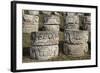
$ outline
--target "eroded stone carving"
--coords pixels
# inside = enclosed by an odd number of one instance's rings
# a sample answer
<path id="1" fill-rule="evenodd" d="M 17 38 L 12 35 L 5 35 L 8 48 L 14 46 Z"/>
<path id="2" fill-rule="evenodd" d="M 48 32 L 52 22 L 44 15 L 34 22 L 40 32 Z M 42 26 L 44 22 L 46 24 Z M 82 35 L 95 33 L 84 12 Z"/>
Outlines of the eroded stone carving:
<path id="1" fill-rule="evenodd" d="M 52 45 L 50 46 L 34 46 L 30 48 L 30 54 L 31 58 L 33 58 L 39 60 L 47 60 L 52 58 L 53 57 L 59 56 L 58 55 L 58 50 L 59 52 L 58 48 L 59 50 L 58 45 Z"/>
<path id="2" fill-rule="evenodd" d="M 44 24 L 60 24 L 60 17 L 55 15 L 50 15 L 52 16 L 45 16 L 44 19 Z"/>
<path id="3" fill-rule="evenodd" d="M 25 14 L 23 17 L 23 20 L 26 22 L 30 22 L 34 24 L 39 24 L 39 17 L 37 16 Z"/>
<path id="4" fill-rule="evenodd" d="M 75 44 L 70 44 L 64 43 L 64 53 L 67 55 L 71 55 L 75 57 L 82 56 L 84 56 L 87 51 L 88 51 L 88 47 L 87 43 L 81 44 L 77 44 L 73 45 Z"/>
<path id="5" fill-rule="evenodd" d="M 65 30 L 79 30 L 79 24 L 65 24 L 64 29 Z"/>
<path id="6" fill-rule="evenodd" d="M 67 31 L 69 30 L 65 31 L 65 35 L 64 36 L 65 42 L 72 44 L 79 44 L 86 43 L 88 40 L 88 31 Z"/>
<path id="7" fill-rule="evenodd" d="M 76 16 L 66 16 L 66 24 L 79 24 L 79 16 L 75 15 Z"/>
<path id="8" fill-rule="evenodd" d="M 59 25 L 43 25 L 43 30 L 46 31 L 59 31 Z"/>
<path id="9" fill-rule="evenodd" d="M 59 42 L 59 36 L 58 32 L 46 31 L 41 31 L 37 32 L 33 32 L 32 35 L 32 45 L 49 45 L 58 44 Z"/>

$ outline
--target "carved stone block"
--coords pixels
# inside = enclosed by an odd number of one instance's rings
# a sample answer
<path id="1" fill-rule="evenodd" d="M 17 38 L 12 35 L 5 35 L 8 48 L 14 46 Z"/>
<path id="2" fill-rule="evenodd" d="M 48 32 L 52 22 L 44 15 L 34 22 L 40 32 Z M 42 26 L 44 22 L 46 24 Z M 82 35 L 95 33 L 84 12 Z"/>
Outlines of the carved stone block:
<path id="1" fill-rule="evenodd" d="M 69 44 L 65 43 L 64 45 L 63 52 L 64 50 L 64 54 L 74 56 L 72 57 L 84 56 L 87 51 L 88 53 L 88 44 L 87 43 L 83 44 L 79 44 L 73 45 L 75 44 Z"/>
<path id="2" fill-rule="evenodd" d="M 59 33 L 58 32 L 46 31 L 41 31 L 37 32 L 33 32 L 32 35 L 32 45 L 49 45 L 58 44 L 59 42 Z"/>
<path id="3" fill-rule="evenodd" d="M 65 24 L 64 29 L 65 30 L 79 30 L 79 24 Z"/>
<path id="4" fill-rule="evenodd" d="M 66 22 L 64 23 L 69 24 L 79 24 L 79 16 L 75 15 L 76 16 L 66 16 Z"/>
<path id="5" fill-rule="evenodd" d="M 59 31 L 59 25 L 43 25 L 43 30 L 46 31 Z"/>
<path id="6" fill-rule="evenodd" d="M 23 17 L 23 20 L 26 22 L 30 22 L 34 24 L 39 24 L 39 16 L 37 16 L 25 14 Z"/>
<path id="7" fill-rule="evenodd" d="M 58 55 L 59 50 L 58 45 L 52 45 L 50 46 L 32 46 L 30 49 L 30 54 L 31 58 L 39 60 L 47 60 L 52 58 L 53 57 L 59 56 Z"/>
<path id="8" fill-rule="evenodd" d="M 65 35 L 64 36 L 65 42 L 72 44 L 79 44 L 86 43 L 88 40 L 88 31 L 65 31 L 64 33 Z"/>
<path id="9" fill-rule="evenodd" d="M 44 19 L 44 24 L 60 24 L 60 17 L 55 15 L 50 15 L 52 16 L 45 16 Z"/>
<path id="10" fill-rule="evenodd" d="M 38 24 L 34 24 L 31 22 L 24 22 L 23 25 L 23 32 L 26 33 L 37 32 L 38 30 L 38 26 L 39 28 Z"/>

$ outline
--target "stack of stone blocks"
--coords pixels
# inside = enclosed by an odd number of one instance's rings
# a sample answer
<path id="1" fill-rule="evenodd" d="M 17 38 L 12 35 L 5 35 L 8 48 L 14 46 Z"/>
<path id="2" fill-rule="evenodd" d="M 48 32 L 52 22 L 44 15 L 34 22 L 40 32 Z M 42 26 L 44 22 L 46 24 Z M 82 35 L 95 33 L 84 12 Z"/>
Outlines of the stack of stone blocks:
<path id="1" fill-rule="evenodd" d="M 64 48 L 64 52 L 66 55 L 70 55 L 74 57 L 82 56 L 86 55 L 85 54 L 88 50 L 88 43 L 87 45 L 88 39 L 88 31 L 84 30 L 80 30 L 80 28 L 79 30 L 80 24 L 79 20 L 80 21 L 79 15 L 77 13 L 69 12 L 66 14 L 65 24 L 64 29 L 64 39 L 65 41 L 64 46 L 63 50 Z"/>
<path id="2" fill-rule="evenodd" d="M 68 55 L 72 55 L 70 56 L 77 57 L 84 56 L 87 51 L 88 53 L 88 42 L 92 42 L 90 40 L 90 32 L 91 34 L 90 27 L 90 15 L 82 13 L 70 12 L 62 12 L 46 11 L 38 11 L 26 10 L 28 11 L 23 10 L 23 33 L 28 33 L 31 35 L 27 38 L 29 38 L 31 42 L 31 46 L 29 46 L 30 53 L 30 57 L 33 59 L 40 60 L 47 60 L 52 58 L 55 57 L 59 56 L 59 42 L 61 41 L 65 42 L 62 45 L 63 54 Z M 28 39 L 23 39 L 24 41 Z M 64 36 L 64 38 L 62 37 L 60 36 Z M 24 44 L 26 42 L 23 42 L 23 43 Z M 60 30 L 63 29 L 63 31 Z M 42 18 L 41 16 L 42 14 Z M 25 37 L 24 35 L 23 37 Z"/>
<path id="3" fill-rule="evenodd" d="M 43 20 L 44 18 L 44 22 L 42 27 L 42 31 L 34 32 L 32 34 L 32 46 L 30 50 L 30 53 L 31 57 L 39 60 L 47 60 L 52 58 L 53 57 L 58 56 L 59 48 L 58 46 L 59 42 L 59 33 L 58 35 L 59 29 L 59 23 L 60 25 L 59 21 L 60 19 L 58 18 L 60 17 L 52 14 L 50 14 L 50 15 L 46 13 L 42 13 L 44 14 Z"/>

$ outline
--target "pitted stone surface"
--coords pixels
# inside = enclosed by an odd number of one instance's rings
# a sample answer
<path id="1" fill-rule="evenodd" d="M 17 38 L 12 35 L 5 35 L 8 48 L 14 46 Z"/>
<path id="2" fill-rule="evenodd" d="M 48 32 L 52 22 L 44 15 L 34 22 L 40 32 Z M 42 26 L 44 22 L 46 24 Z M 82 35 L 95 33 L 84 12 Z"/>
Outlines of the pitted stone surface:
<path id="1" fill-rule="evenodd" d="M 65 31 L 65 35 L 64 36 L 65 42 L 72 44 L 79 44 L 86 43 L 88 40 L 88 31 Z"/>
<path id="2" fill-rule="evenodd" d="M 59 33 L 58 32 L 46 31 L 41 31 L 37 32 L 33 32 L 32 35 L 32 45 L 49 45 L 58 44 L 59 42 Z"/>
<path id="3" fill-rule="evenodd" d="M 44 19 L 44 24 L 60 24 L 60 17 L 55 15 L 50 15 L 52 16 L 45 16 Z"/>
<path id="4" fill-rule="evenodd" d="M 47 60 L 53 58 L 51 57 L 55 57 L 58 56 L 58 52 L 59 50 L 58 45 L 52 45 L 50 46 L 34 46 L 30 48 L 30 54 L 31 58 L 33 58 L 39 60 Z"/>

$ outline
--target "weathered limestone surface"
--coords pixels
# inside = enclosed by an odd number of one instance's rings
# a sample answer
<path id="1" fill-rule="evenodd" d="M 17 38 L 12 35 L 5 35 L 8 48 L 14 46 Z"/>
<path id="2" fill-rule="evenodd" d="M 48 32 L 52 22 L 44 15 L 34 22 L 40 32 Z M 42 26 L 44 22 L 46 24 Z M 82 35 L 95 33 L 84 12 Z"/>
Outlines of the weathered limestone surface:
<path id="1" fill-rule="evenodd" d="M 44 31 L 59 31 L 59 25 L 44 25 L 43 27 Z"/>
<path id="2" fill-rule="evenodd" d="M 58 32 L 46 31 L 41 31 L 37 32 L 33 32 L 32 35 L 32 45 L 49 45 L 58 44 L 59 42 L 59 33 Z"/>
<path id="3" fill-rule="evenodd" d="M 70 44 L 64 43 L 64 49 L 63 49 L 65 54 L 67 55 L 71 55 L 75 57 L 82 56 L 86 55 L 85 54 L 88 50 L 88 44 L 87 43 L 83 44 L 79 44 L 75 45 L 77 44 L 73 45 L 75 44 Z"/>
<path id="4" fill-rule="evenodd" d="M 24 33 L 26 33 L 37 32 L 39 27 L 39 25 L 38 24 L 34 24 L 31 22 L 23 22 L 23 29 L 22 29 Z"/>
<path id="5" fill-rule="evenodd" d="M 23 17 L 23 20 L 26 22 L 30 22 L 34 24 L 39 24 L 39 16 L 37 16 L 25 14 Z"/>
<path id="6" fill-rule="evenodd" d="M 34 46 L 30 48 L 30 54 L 31 58 L 32 58 L 39 60 L 47 60 L 52 58 L 53 57 L 58 56 L 58 52 L 59 50 L 58 45 L 53 45 L 49 46 Z"/>
<path id="7" fill-rule="evenodd" d="M 60 17 L 56 15 L 52 15 L 50 16 L 45 16 L 44 19 L 44 24 L 60 24 Z"/>
<path id="8" fill-rule="evenodd" d="M 64 36 L 65 42 L 72 44 L 79 44 L 86 43 L 88 40 L 88 31 L 65 31 L 65 36 L 64 34 L 65 38 Z"/>

